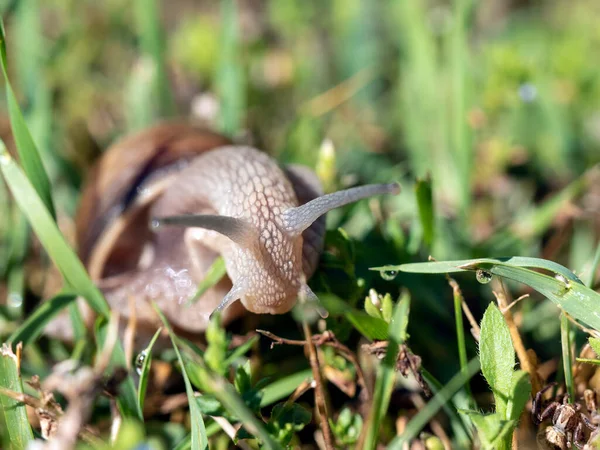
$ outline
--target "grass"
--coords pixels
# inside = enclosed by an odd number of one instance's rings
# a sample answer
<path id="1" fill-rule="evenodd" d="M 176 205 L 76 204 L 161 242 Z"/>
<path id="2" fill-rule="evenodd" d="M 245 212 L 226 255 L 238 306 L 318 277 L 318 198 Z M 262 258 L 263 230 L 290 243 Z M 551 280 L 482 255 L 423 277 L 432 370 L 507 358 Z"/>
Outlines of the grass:
<path id="1" fill-rule="evenodd" d="M 267 1 L 258 7 L 245 2 L 197 3 L 117 0 L 93 5 L 57 0 L 50 2 L 10 2 L 0 7 L 3 21 L 0 50 L 6 100 L 0 103 L 0 167 L 7 190 L 0 203 L 0 336 L 13 348 L 22 341 L 22 352 L 2 351 L 0 438 L 7 448 L 23 448 L 41 432 L 30 424 L 23 405 L 43 401 L 46 383 L 68 358 L 78 361 L 83 371 L 110 356 L 100 389 L 94 392 L 88 427 L 78 429 L 78 448 L 212 448 L 313 447 L 329 424 L 334 448 L 371 449 L 384 445 L 394 449 L 419 440 L 430 448 L 528 448 L 536 443 L 527 400 L 540 387 L 555 380 L 572 403 L 580 403 L 584 388 L 592 386 L 600 349 L 598 193 L 600 74 L 597 70 L 599 9 L 592 0 L 574 5 L 561 1 L 496 12 L 487 4 L 462 0 L 445 3 L 350 0 L 294 2 Z M 73 220 L 81 187 L 99 153 L 126 132 L 172 117 L 204 121 L 208 127 L 268 151 L 283 163 L 301 163 L 316 169 L 328 192 L 356 184 L 399 181 L 404 189 L 398 197 L 359 202 L 328 214 L 325 248 L 311 284 L 330 316 L 312 321 L 325 397 L 315 405 L 315 378 L 303 349 L 305 310 L 279 316 L 246 316 L 223 328 L 217 318 L 204 336 L 183 335 L 162 316 L 156 317 L 164 332 L 151 330 L 140 357 L 120 338 L 109 355 L 102 352 L 116 338 L 108 323 L 111 312 L 99 288 L 90 279 L 73 246 Z M 44 333 L 44 327 L 60 314 L 70 318 L 74 340 L 68 343 Z M 219 258 L 189 304 L 220 279 L 226 268 Z M 77 297 L 99 315 L 94 324 L 78 309 Z M 58 397 L 66 414 L 78 405 Z M 265 329 L 278 343 L 254 332 Z M 326 421 L 317 415 L 327 409 Z"/>

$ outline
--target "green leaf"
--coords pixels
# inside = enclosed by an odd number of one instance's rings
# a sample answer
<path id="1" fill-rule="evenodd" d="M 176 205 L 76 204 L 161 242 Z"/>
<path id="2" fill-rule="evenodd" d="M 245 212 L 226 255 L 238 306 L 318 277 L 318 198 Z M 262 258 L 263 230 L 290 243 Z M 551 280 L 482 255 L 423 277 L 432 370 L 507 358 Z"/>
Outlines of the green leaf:
<path id="1" fill-rule="evenodd" d="M 205 426 L 200 409 L 195 397 L 193 389 L 186 371 L 185 364 L 175 340 L 175 336 L 169 323 L 164 315 L 154 302 L 152 305 L 167 330 L 178 359 L 185 385 L 189 406 L 191 418 L 191 448 L 196 449 L 204 449 L 208 447 L 208 441 Z"/>
<path id="2" fill-rule="evenodd" d="M 349 311 L 345 313 L 347 318 L 358 331 L 364 336 L 371 340 L 386 340 L 388 337 L 388 332 L 389 324 L 383 319 L 371 316 L 365 313 L 358 311 Z"/>
<path id="3" fill-rule="evenodd" d="M 506 419 L 517 421 L 519 418 L 530 396 L 531 390 L 531 386 L 528 373 L 522 370 L 519 370 L 512 373 L 511 388 L 511 395 L 508 401 Z"/>
<path id="4" fill-rule="evenodd" d="M 246 106 L 246 83 L 242 63 L 243 59 L 240 54 L 240 35 L 237 3 L 233 0 L 226 0 L 221 3 L 221 21 L 222 27 L 220 57 L 217 74 L 215 80 L 221 108 L 220 129 L 223 133 L 230 136 L 238 133 L 241 129 Z"/>
<path id="5" fill-rule="evenodd" d="M 199 284 L 196 292 L 192 298 L 188 300 L 188 305 L 193 305 L 204 293 L 215 285 L 226 275 L 226 271 L 225 262 L 222 256 L 218 256 L 214 261 L 207 271 L 203 279 Z"/>
<path id="6" fill-rule="evenodd" d="M 433 245 L 435 234 L 435 222 L 432 183 L 430 177 L 425 177 L 427 178 L 418 179 L 414 186 L 420 220 L 423 233 L 423 238 L 425 243 L 429 248 Z"/>
<path id="7" fill-rule="evenodd" d="M 387 411 L 396 375 L 396 363 L 400 344 L 403 343 L 406 337 L 406 328 L 408 320 L 408 315 L 410 307 L 410 298 L 407 293 L 397 304 L 388 331 L 389 338 L 387 351 L 384 359 L 378 368 L 374 391 L 373 404 L 369 418 L 367 434 L 364 449 L 375 449 L 378 440 L 380 424 Z"/>
<path id="8" fill-rule="evenodd" d="M 416 437 L 423 427 L 425 427 L 437 412 L 449 402 L 452 398 L 465 384 L 480 369 L 479 360 L 475 358 L 468 363 L 466 372 L 459 372 L 441 389 L 435 395 L 411 420 L 406 427 L 402 435 L 396 437 L 388 446 L 388 450 L 401 450 L 404 444 Z"/>
<path id="9" fill-rule="evenodd" d="M 144 420 L 138 408 L 136 391 L 134 381 L 129 373 L 119 387 L 119 394 L 117 400 L 120 409 L 123 416 Z M 110 365 L 106 370 L 110 373 L 115 367 L 128 367 L 123 348 L 118 338 L 111 355 Z M 97 348 L 103 348 L 106 340 L 108 322 L 105 318 L 100 318 L 96 321 L 95 328 L 95 332 L 97 343 Z"/>
<path id="10" fill-rule="evenodd" d="M 20 160 L 24 170 L 38 195 L 54 222 L 56 216 L 51 191 L 51 186 L 35 143 L 27 126 L 8 78 L 5 31 L 3 22 L 0 18 L 0 65 L 5 79 L 7 100 L 9 115 L 13 134 Z"/>
<path id="11" fill-rule="evenodd" d="M 583 285 L 577 276 L 564 267 L 554 262 L 536 258 L 512 257 L 508 258 L 487 258 L 468 260 L 440 262 L 422 263 L 380 267 L 372 270 L 398 270 L 417 273 L 447 273 L 452 272 L 484 270 L 494 275 L 525 284 L 548 298 L 569 315 L 589 327 L 600 331 L 600 294 Z M 550 276 L 525 268 L 527 267 L 542 269 L 552 272 L 554 276 Z"/>
<path id="12" fill-rule="evenodd" d="M 398 265 L 389 265 L 369 269 L 377 271 L 400 271 L 414 273 L 425 273 L 434 274 L 462 272 L 466 271 L 473 270 L 480 264 L 501 264 L 518 267 L 535 268 L 543 269 L 563 276 L 570 280 L 581 282 L 575 274 L 563 266 L 555 262 L 538 258 L 524 257 L 513 256 L 515 257 L 489 258 L 482 258 L 476 259 L 432 262 L 414 263 Z"/>
<path id="13" fill-rule="evenodd" d="M 143 355 L 143 361 L 139 373 L 140 376 L 138 384 L 137 401 L 139 413 L 142 418 L 143 416 L 143 410 L 151 364 L 152 356 L 152 349 L 162 330 L 160 327 L 155 333 L 147 347 L 140 353 L 137 358 Z M 136 361 L 136 371 L 137 369 L 137 359 Z"/>
<path id="14" fill-rule="evenodd" d="M 37 307 L 33 313 L 29 315 L 23 324 L 9 337 L 8 342 L 13 343 L 23 342 L 24 346 L 36 340 L 38 336 L 42 333 L 46 324 L 66 307 L 74 302 L 77 297 L 76 295 L 63 293 L 56 296 L 49 300 L 43 302 Z"/>
<path id="15" fill-rule="evenodd" d="M 484 314 L 481 324 L 481 335 L 479 345 L 479 349 L 482 373 L 490 386 L 494 395 L 496 406 L 496 411 L 502 418 L 507 419 L 507 405 L 512 393 L 512 379 L 515 363 L 515 353 L 508 327 L 501 312 L 494 303 L 490 303 Z"/>
<path id="16" fill-rule="evenodd" d="M 267 406 L 279 400 L 280 400 L 293 393 L 299 385 L 303 382 L 312 380 L 312 369 L 306 369 L 275 381 L 265 387 L 262 391 L 261 407 Z"/>
<path id="17" fill-rule="evenodd" d="M 482 444 L 482 448 L 486 450 L 507 449 L 511 448 L 505 446 L 510 434 L 516 425 L 518 421 L 508 420 L 504 420 L 499 413 L 485 414 L 475 411 L 459 411 L 470 418 L 477 429 Z"/>
<path id="18" fill-rule="evenodd" d="M 270 420 L 268 424 L 274 434 L 279 442 L 284 445 L 288 445 L 293 436 L 294 432 L 301 431 L 311 421 L 312 413 L 303 407 L 296 403 L 279 403 L 273 407 Z"/>
<path id="19" fill-rule="evenodd" d="M 592 337 L 591 336 L 588 340 L 589 343 L 592 348 L 598 357 L 599 355 L 600 357 L 600 339 Z"/>
<path id="20" fill-rule="evenodd" d="M 2 407 L 0 412 L 6 425 L 6 429 L 10 442 L 10 448 L 19 449 L 24 449 L 33 438 L 33 434 L 28 419 L 25 405 L 7 396 L 0 390 L 0 403 Z M 13 352 L 9 345 L 3 344 L 0 350 L 0 388 L 19 393 L 23 392 L 22 382 L 17 363 L 17 357 Z"/>
<path id="21" fill-rule="evenodd" d="M 75 291 L 86 299 L 93 310 L 107 318 L 110 312 L 108 305 L 99 290 L 91 281 L 81 262 L 66 241 L 46 207 L 37 194 L 31 183 L 8 153 L 4 144 L 0 140 L 0 167 L 9 188 L 21 210 L 25 215 L 43 246 L 67 282 Z"/>

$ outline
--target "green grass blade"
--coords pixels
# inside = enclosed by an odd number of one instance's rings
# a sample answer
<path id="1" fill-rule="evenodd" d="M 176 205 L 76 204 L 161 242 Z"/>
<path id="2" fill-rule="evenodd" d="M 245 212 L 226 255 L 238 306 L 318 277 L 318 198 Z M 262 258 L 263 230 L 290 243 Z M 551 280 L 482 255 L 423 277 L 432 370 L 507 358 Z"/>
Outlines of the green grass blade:
<path id="1" fill-rule="evenodd" d="M 188 305 L 192 305 L 209 289 L 215 285 L 227 274 L 225 264 L 223 257 L 218 257 L 208 269 L 205 276 L 199 284 L 196 292 L 192 298 L 188 301 Z"/>
<path id="2" fill-rule="evenodd" d="M 561 342 L 562 352 L 563 368 L 566 388 L 569 395 L 569 402 L 572 403 L 575 401 L 575 390 L 573 374 L 573 357 L 572 353 L 573 343 L 573 335 L 571 331 L 571 324 L 567 315 L 563 311 L 560 318 Z"/>
<path id="3" fill-rule="evenodd" d="M 376 448 L 378 441 L 380 424 L 387 411 L 396 375 L 396 362 L 400 344 L 406 339 L 406 327 L 410 306 L 410 297 L 406 294 L 396 306 L 392 320 L 389 326 L 389 337 L 388 346 L 384 360 L 378 369 L 371 412 L 367 423 L 368 425 L 364 448 L 368 450 Z"/>
<path id="4" fill-rule="evenodd" d="M 163 35 L 163 32 L 160 21 L 161 16 L 159 6 L 161 2 L 157 0 L 137 0 L 135 3 L 135 10 L 140 41 L 142 51 L 152 60 L 154 68 L 153 75 L 154 94 L 158 101 L 158 113 L 161 117 L 174 115 L 175 110 L 175 106 L 171 91 L 165 57 L 165 44 L 166 40 Z"/>
<path id="5" fill-rule="evenodd" d="M 59 269 L 69 285 L 86 299 L 93 310 L 107 318 L 110 312 L 108 305 L 100 292 L 90 279 L 80 260 L 65 240 L 45 205 L 28 179 L 8 153 L 4 144 L 0 140 L 0 167 L 9 188 L 18 205 L 27 218 L 30 224 L 50 257 Z"/>
<path id="6" fill-rule="evenodd" d="M 578 277 L 568 269 L 561 265 L 552 261 L 538 258 L 524 257 L 513 257 L 485 258 L 462 260 L 435 262 L 412 263 L 399 265 L 389 265 L 369 269 L 376 271 L 400 271 L 414 273 L 426 273 L 433 274 L 452 273 L 472 270 L 470 266 L 474 266 L 478 264 L 503 264 L 518 267 L 536 268 L 550 271 L 562 275 L 568 279 L 576 282 L 581 283 Z"/>
<path id="7" fill-rule="evenodd" d="M 307 370 L 300 371 L 276 381 L 263 388 L 260 407 L 268 406 L 284 398 L 293 393 L 296 388 L 303 382 L 307 380 L 312 380 L 312 369 L 305 369 Z"/>
<path id="8" fill-rule="evenodd" d="M 240 52 L 239 22 L 237 2 L 233 0 L 224 0 L 221 4 L 221 20 L 222 28 L 220 56 L 216 79 L 216 86 L 220 102 L 221 112 L 219 124 L 221 132 L 230 136 L 239 132 L 242 126 L 246 100 L 245 83 L 243 68 L 241 64 L 242 58 Z"/>
<path id="9" fill-rule="evenodd" d="M 154 335 L 146 348 L 141 352 L 144 354 L 144 358 L 140 372 L 140 377 L 138 385 L 137 397 L 139 413 L 140 416 L 143 417 L 143 409 L 147 387 L 148 379 L 150 371 L 152 356 L 152 349 L 163 328 L 159 328 Z"/>
<path id="10" fill-rule="evenodd" d="M 191 418 L 191 448 L 196 449 L 204 449 L 208 447 L 208 442 L 205 425 L 198 405 L 194 393 L 191 383 L 187 374 L 183 358 L 176 343 L 176 337 L 171 327 L 166 318 L 157 306 L 153 302 L 153 307 L 159 316 L 164 326 L 167 330 L 178 359 L 185 385 L 189 406 Z"/>
<path id="11" fill-rule="evenodd" d="M 0 64 L 5 80 L 9 115 L 14 138 L 21 163 L 25 172 L 32 183 L 35 190 L 53 219 L 57 218 L 56 217 L 51 191 L 51 185 L 45 170 L 39 153 L 27 126 L 20 108 L 9 81 L 8 76 L 5 35 L 4 26 L 0 19 Z"/>
<path id="12" fill-rule="evenodd" d="M 74 302 L 77 297 L 76 295 L 63 293 L 58 295 L 47 301 L 42 302 L 36 310 L 28 316 L 24 323 L 9 337 L 8 342 L 11 344 L 21 342 L 25 345 L 34 342 L 41 333 L 48 322 L 65 308 Z"/>
<path id="13" fill-rule="evenodd" d="M 589 274 L 586 280 L 585 285 L 588 287 L 592 288 L 595 280 L 596 273 L 600 264 L 600 242 L 597 246 L 592 263 Z"/>
<path id="14" fill-rule="evenodd" d="M 28 419 L 25 405 L 12 399 L 0 392 L 1 414 L 6 425 L 6 429 L 10 440 L 10 448 L 15 449 L 24 449 L 33 438 L 33 434 Z M 23 392 L 22 382 L 17 364 L 17 358 L 10 347 L 6 344 L 3 344 L 0 354 L 0 386 L 4 389 L 14 392 L 21 393 Z"/>
<path id="15" fill-rule="evenodd" d="M 117 398 L 117 402 L 122 415 L 126 417 L 143 420 L 143 417 L 139 413 L 137 405 L 137 398 L 135 386 L 132 378 L 129 374 L 119 387 L 119 394 Z M 108 370 L 109 372 L 117 367 L 128 367 L 124 351 L 119 339 L 117 339 L 111 355 L 110 364 Z M 108 329 L 108 320 L 101 318 L 96 323 L 96 332 L 97 348 L 100 349 L 104 348 Z"/>
<path id="16" fill-rule="evenodd" d="M 468 370 L 466 374 L 461 372 L 457 374 L 428 402 L 426 406 L 417 413 L 408 424 L 401 436 L 397 436 L 388 446 L 389 450 L 398 450 L 402 449 L 404 444 L 415 438 L 422 429 L 433 417 L 453 396 L 472 377 L 479 372 L 480 367 L 478 358 L 473 358 L 468 365 Z"/>
<path id="17" fill-rule="evenodd" d="M 13 225 L 10 232 L 11 247 L 7 277 L 7 298 L 6 302 L 8 315 L 14 319 L 21 318 L 23 312 L 23 308 L 25 289 L 25 272 L 24 265 L 29 243 L 29 228 L 26 220 L 22 213 L 15 207 L 14 212 Z"/>
<path id="18" fill-rule="evenodd" d="M 435 235 L 435 212 L 433 194 L 432 183 L 430 177 L 418 179 L 414 186 L 420 220 L 423 231 L 423 238 L 426 245 L 431 248 L 433 244 Z"/>
<path id="19" fill-rule="evenodd" d="M 525 284 L 542 294 L 575 319 L 596 330 L 600 330 L 600 294 L 587 287 L 570 271 L 564 267 L 554 262 L 536 258 L 517 257 L 509 258 L 486 258 L 470 260 L 408 264 L 397 266 L 386 266 L 374 269 L 379 271 L 399 270 L 407 272 L 426 273 L 443 273 L 482 269 L 494 275 L 498 276 Z M 543 269 L 555 273 L 554 277 L 550 276 L 528 269 L 528 267 Z"/>

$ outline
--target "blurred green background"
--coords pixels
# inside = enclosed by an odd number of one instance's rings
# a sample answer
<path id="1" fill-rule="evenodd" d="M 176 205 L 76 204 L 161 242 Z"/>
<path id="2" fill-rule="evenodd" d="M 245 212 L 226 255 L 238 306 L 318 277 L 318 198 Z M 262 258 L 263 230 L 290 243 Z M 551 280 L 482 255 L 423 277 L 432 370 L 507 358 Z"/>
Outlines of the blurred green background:
<path id="1" fill-rule="evenodd" d="M 450 351 L 443 339 L 454 335 L 451 294 L 443 279 L 402 275 L 388 282 L 366 269 L 383 264 L 421 261 L 432 255 L 438 260 L 507 255 L 539 256 L 558 261 L 587 278 L 597 243 L 600 218 L 600 183 L 594 167 L 600 160 L 600 3 L 596 1 L 457 0 L 453 1 L 395 0 L 270 1 L 112 0 L 0 0 L 0 9 L 7 31 L 10 76 L 51 179 L 60 220 L 68 236 L 82 183 L 95 158 L 120 136 L 165 118 L 181 118 L 202 122 L 237 139 L 264 149 L 284 163 L 299 162 L 316 168 L 328 191 L 366 182 L 400 181 L 404 192 L 397 198 L 361 203 L 330 214 L 327 222 L 331 229 L 342 226 L 352 238 L 356 251 L 351 274 L 341 272 L 333 254 L 326 254 L 313 284 L 344 297 L 347 277 L 364 278 L 364 286 L 396 294 L 403 285 L 412 291 L 411 344 L 424 359 L 424 366 L 444 380 L 458 370 L 454 342 Z M 22 301 L 39 281 L 23 267 L 28 255 L 26 226 L 3 187 L 0 208 L 0 273 L 4 277 L 5 318 L 2 325 L 10 332 L 10 319 L 26 313 L 36 302 Z M 520 305 L 516 316 L 526 341 L 546 359 L 559 353 L 557 309 L 539 297 Z M 458 277 L 478 319 L 491 294 L 470 276 Z M 0 134 L 9 127 L 3 112 Z M 334 248 L 339 242 L 331 234 L 327 245 Z M 425 199 L 431 185 L 433 203 Z"/>

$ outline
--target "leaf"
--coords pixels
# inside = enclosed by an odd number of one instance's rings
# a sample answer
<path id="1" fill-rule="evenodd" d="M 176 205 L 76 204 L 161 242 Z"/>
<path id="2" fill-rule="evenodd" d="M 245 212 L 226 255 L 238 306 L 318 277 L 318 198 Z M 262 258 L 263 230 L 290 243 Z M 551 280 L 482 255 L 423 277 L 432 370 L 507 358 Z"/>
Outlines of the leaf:
<path id="1" fill-rule="evenodd" d="M 508 258 L 486 258 L 469 260 L 408 264 L 397 266 L 385 266 L 372 269 L 381 271 L 388 270 L 397 270 L 418 273 L 441 273 L 458 272 L 466 270 L 475 271 L 481 269 L 498 276 L 525 284 L 548 298 L 569 315 L 589 327 L 600 331 L 600 294 L 583 285 L 580 279 L 566 268 L 551 261 L 535 258 L 512 257 Z M 554 277 L 525 268 L 527 267 L 542 269 L 552 272 Z"/>
<path id="2" fill-rule="evenodd" d="M 312 380 L 312 369 L 306 369 L 275 381 L 265 387 L 262 391 L 261 407 L 267 406 L 293 393 L 299 385 L 303 382 Z"/>
<path id="3" fill-rule="evenodd" d="M 389 265 L 369 269 L 379 271 L 400 271 L 414 273 L 449 273 L 462 272 L 472 270 L 480 264 L 503 264 L 518 267 L 537 268 L 547 270 L 562 275 L 568 279 L 578 282 L 581 282 L 575 274 L 560 264 L 548 260 L 537 258 L 514 256 L 516 257 L 485 258 L 436 262 L 430 262 L 414 263 L 398 265 Z"/>
<path id="4" fill-rule="evenodd" d="M 56 216 L 51 191 L 51 186 L 35 143 L 27 126 L 8 78 L 6 43 L 4 25 L 0 18 L 0 65 L 5 79 L 7 100 L 9 114 L 11 126 L 20 161 L 26 174 L 51 217 L 54 222 Z"/>
<path id="5" fill-rule="evenodd" d="M 208 441 L 205 426 L 200 409 L 195 397 L 193 389 L 186 371 L 186 367 L 183 359 L 175 341 L 175 336 L 169 323 L 164 315 L 160 310 L 155 303 L 152 303 L 153 308 L 159 316 L 164 326 L 167 330 L 179 362 L 184 380 L 191 418 L 191 448 L 196 449 L 204 449 L 208 447 Z"/>
<path id="6" fill-rule="evenodd" d="M 45 325 L 65 308 L 74 302 L 77 297 L 76 295 L 63 293 L 56 296 L 49 300 L 42 302 L 17 330 L 15 330 L 8 340 L 10 344 L 21 342 L 25 345 L 35 341 L 39 335 L 43 332 Z"/>
<path id="7" fill-rule="evenodd" d="M 389 338 L 387 351 L 384 359 L 378 368 L 374 391 L 373 404 L 369 418 L 368 425 L 367 435 L 364 448 L 368 450 L 376 447 L 378 439 L 380 425 L 383 418 L 386 414 L 392 392 L 396 374 L 396 362 L 400 345 L 404 340 L 406 336 L 406 328 L 410 306 L 410 298 L 407 294 L 397 303 L 388 332 Z"/>
<path id="8" fill-rule="evenodd" d="M 226 274 L 225 262 L 222 256 L 218 256 L 214 261 L 208 269 L 203 279 L 199 284 L 196 292 L 193 297 L 188 300 L 188 306 L 195 304 L 200 297 L 208 290 L 218 283 Z"/>
<path id="9" fill-rule="evenodd" d="M 482 442 L 482 448 L 486 450 L 493 450 L 503 448 L 507 448 L 500 445 L 506 444 L 507 439 L 517 423 L 517 421 L 509 420 L 504 420 L 499 413 L 483 414 L 477 411 L 459 411 L 470 418 L 477 429 L 480 438 Z"/>
<path id="10" fill-rule="evenodd" d="M 479 345 L 479 349 L 482 373 L 493 391 L 496 405 L 496 411 L 502 418 L 507 419 L 507 405 L 512 393 L 512 379 L 515 363 L 515 354 L 508 327 L 501 312 L 494 303 L 490 303 L 484 314 L 481 324 L 481 335 Z"/>
<path id="11" fill-rule="evenodd" d="M 22 212 L 24 213 L 40 241 L 49 255 L 73 290 L 85 298 L 92 309 L 103 316 L 108 317 L 110 310 L 100 291 L 91 281 L 81 262 L 65 240 L 52 217 L 36 192 L 31 183 L 8 153 L 2 141 L 0 141 L 0 167 L 9 188 Z"/>
<path id="12" fill-rule="evenodd" d="M 531 391 L 531 385 L 528 373 L 522 370 L 519 370 L 512 373 L 511 388 L 511 395 L 508 401 L 506 419 L 517 421 L 519 418 L 529 398 Z"/>
<path id="13" fill-rule="evenodd" d="M 441 389 L 434 396 L 410 421 L 401 435 L 396 437 L 388 446 L 388 450 L 401 450 L 404 444 L 415 438 L 418 434 L 429 422 L 438 411 L 451 400 L 454 395 L 471 379 L 480 369 L 479 360 L 475 358 L 468 363 L 466 372 L 459 372 Z"/>
<path id="14" fill-rule="evenodd" d="M 430 177 L 425 177 L 427 178 L 418 179 L 414 186 L 421 226 L 423 231 L 423 237 L 425 244 L 430 248 L 433 244 L 435 233 L 435 222 L 432 183 Z"/>
<path id="15" fill-rule="evenodd" d="M 388 337 L 388 330 L 389 326 L 387 322 L 381 318 L 373 317 L 365 313 L 358 311 L 348 311 L 345 315 L 355 328 L 364 336 L 371 340 L 386 340 Z"/>
<path id="16" fill-rule="evenodd" d="M 137 396 L 134 381 L 129 373 L 119 387 L 119 393 L 117 401 L 122 414 L 126 417 L 132 417 L 143 420 L 143 417 L 138 409 Z M 118 338 L 112 351 L 110 364 L 107 370 L 109 371 L 113 368 L 118 367 L 128 367 L 123 348 Z M 103 348 L 106 339 L 108 323 L 107 319 L 101 318 L 96 321 L 96 339 L 98 348 Z"/>
<path id="17" fill-rule="evenodd" d="M 588 340 L 589 343 L 592 348 L 598 357 L 599 355 L 600 357 L 600 339 L 592 337 L 591 336 Z"/>
<path id="18" fill-rule="evenodd" d="M 7 396 L 0 392 L 1 413 L 6 424 L 6 429 L 10 442 L 10 448 L 19 449 L 25 449 L 29 442 L 33 440 L 33 434 L 28 419 L 25 405 Z M 0 386 L 4 389 L 18 393 L 23 393 L 22 380 L 19 372 L 17 354 L 16 356 L 9 345 L 3 344 L 0 350 Z"/>
<path id="19" fill-rule="evenodd" d="M 137 402 L 140 416 L 143 417 L 143 410 L 151 364 L 152 356 L 152 349 L 162 330 L 160 327 L 155 333 L 147 347 L 140 353 L 144 355 L 144 357 L 141 368 L 139 372 L 140 378 L 138 383 Z M 136 362 L 136 370 L 137 368 L 137 360 Z"/>

